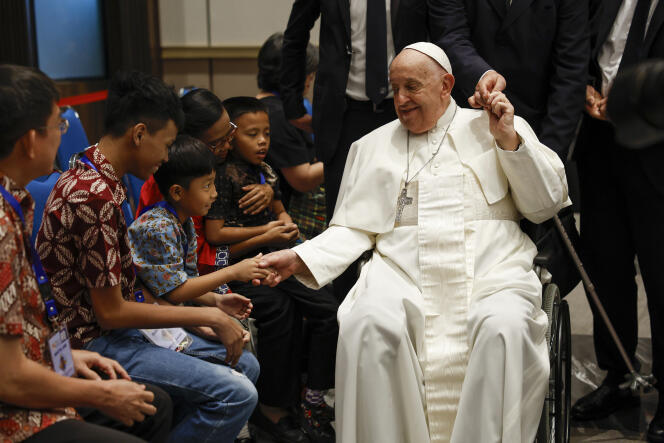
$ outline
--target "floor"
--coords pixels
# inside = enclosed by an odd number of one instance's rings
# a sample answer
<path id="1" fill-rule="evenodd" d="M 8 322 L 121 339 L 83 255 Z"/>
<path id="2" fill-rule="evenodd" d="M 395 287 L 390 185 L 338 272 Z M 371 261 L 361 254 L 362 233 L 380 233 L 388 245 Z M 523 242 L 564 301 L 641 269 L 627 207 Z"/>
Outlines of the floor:
<path id="1" fill-rule="evenodd" d="M 593 350 L 591 314 L 588 300 L 581 285 L 566 297 L 570 306 L 572 333 L 572 402 L 594 389 L 602 381 L 604 373 L 597 366 Z M 572 423 L 571 434 L 571 442 L 644 442 L 648 424 L 654 414 L 657 404 L 657 392 L 641 394 L 641 403 L 640 407 L 618 413 L 606 419 L 588 422 Z M 650 329 L 645 301 L 645 294 L 640 276 L 636 279 L 639 287 L 639 341 L 637 349 L 637 357 L 643 364 L 641 373 L 649 373 L 651 361 L 650 336 Z"/>

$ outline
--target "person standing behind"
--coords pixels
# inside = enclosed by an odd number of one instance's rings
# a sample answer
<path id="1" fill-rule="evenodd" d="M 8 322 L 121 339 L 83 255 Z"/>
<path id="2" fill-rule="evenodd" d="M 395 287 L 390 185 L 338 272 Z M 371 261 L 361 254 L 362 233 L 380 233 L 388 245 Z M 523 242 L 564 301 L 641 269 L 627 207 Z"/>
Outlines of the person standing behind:
<path id="1" fill-rule="evenodd" d="M 565 161 L 582 113 L 590 50 L 589 45 L 588 0 L 491 0 L 487 1 L 469 0 L 438 0 L 431 3 L 432 39 L 448 53 L 457 81 L 453 95 L 459 104 L 467 103 L 476 108 L 483 106 L 492 90 L 504 91 L 515 107 L 515 112 L 529 123 L 542 143 L 557 153 Z"/>
<path id="2" fill-rule="evenodd" d="M 392 96 L 388 81 L 388 67 L 395 55 L 409 44 L 429 39 L 428 0 L 401 1 L 397 0 L 353 0 L 341 3 L 337 0 L 295 0 L 284 35 L 282 56 L 281 92 L 286 118 L 299 127 L 314 131 L 317 158 L 324 162 L 324 176 L 327 220 L 331 220 L 335 207 L 346 160 L 351 143 L 378 127 L 396 119 Z M 320 16 L 320 62 L 314 86 L 313 116 L 307 116 L 303 102 L 303 93 L 306 76 L 306 49 L 312 27 Z M 335 295 L 340 301 L 344 298 L 357 279 L 357 263 L 333 282 Z"/>
<path id="3" fill-rule="evenodd" d="M 98 408 L 88 416 L 105 414 L 105 421 L 110 423 L 109 417 L 117 422 L 111 425 L 156 441 L 163 441 L 168 435 L 172 410 L 170 399 L 163 391 L 132 382 L 124 369 L 116 362 L 92 352 L 77 350 L 55 354 L 65 360 L 55 360 L 48 351 L 53 343 L 53 330 L 47 318 L 44 299 L 48 300 L 48 281 L 39 284 L 34 270 L 43 273 L 36 253 L 29 243 L 34 215 L 34 201 L 24 186 L 32 180 L 51 171 L 61 136 L 68 127 L 57 106 L 58 93 L 52 80 L 38 70 L 20 66 L 0 65 L 0 210 L 0 345 L 0 439 L 4 442 L 89 442 L 140 442 L 139 438 L 100 425 L 82 421 L 73 407 Z M 54 360 L 65 363 L 72 370 L 66 372 Z M 112 380 L 102 380 L 95 370 L 105 373 Z M 143 419 L 157 413 L 152 419 Z"/>
<path id="4" fill-rule="evenodd" d="M 606 310 L 629 356 L 634 360 L 638 336 L 636 271 L 634 265 L 634 254 L 637 258 L 646 291 L 652 336 L 653 374 L 658 381 L 659 397 L 658 408 L 648 430 L 648 441 L 664 442 L 664 395 L 660 388 L 664 375 L 664 278 L 661 269 L 664 258 L 664 231 L 661 226 L 664 215 L 664 177 L 661 172 L 664 161 L 664 145 L 658 144 L 641 150 L 631 150 L 616 141 L 614 128 L 606 119 L 606 101 L 617 73 L 644 60 L 664 57 L 664 2 L 660 0 L 601 0 L 592 19 L 592 57 L 590 69 L 592 84 L 587 86 L 586 113 L 577 144 L 576 156 L 579 169 L 581 200 L 581 235 L 584 263 Z M 628 390 L 619 388 L 628 370 L 592 302 L 593 314 L 593 332 L 596 356 L 601 369 L 607 370 L 607 375 L 599 388 L 579 400 L 572 409 L 572 416 L 578 420 L 601 418 L 622 408 L 634 406 L 639 401 Z"/>

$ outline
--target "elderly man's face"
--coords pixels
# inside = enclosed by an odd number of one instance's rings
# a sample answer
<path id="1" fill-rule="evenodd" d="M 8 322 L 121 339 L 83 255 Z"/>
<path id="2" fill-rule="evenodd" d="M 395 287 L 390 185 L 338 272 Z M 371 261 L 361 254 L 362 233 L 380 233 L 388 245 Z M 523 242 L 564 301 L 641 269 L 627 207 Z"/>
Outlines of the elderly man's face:
<path id="1" fill-rule="evenodd" d="M 416 134 L 425 132 L 433 128 L 448 106 L 450 101 L 450 95 L 455 78 L 428 56 L 412 49 L 406 49 L 395 58 L 390 67 L 390 80 L 394 95 L 395 110 L 400 121 L 408 130 Z"/>

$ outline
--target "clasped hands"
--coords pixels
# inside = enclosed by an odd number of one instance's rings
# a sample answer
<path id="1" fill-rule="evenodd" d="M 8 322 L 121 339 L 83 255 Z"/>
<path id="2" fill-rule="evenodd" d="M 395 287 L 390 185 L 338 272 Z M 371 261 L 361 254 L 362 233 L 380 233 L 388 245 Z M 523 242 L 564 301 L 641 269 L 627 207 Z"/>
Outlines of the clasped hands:
<path id="1" fill-rule="evenodd" d="M 487 111 L 489 117 L 490 131 L 499 147 L 504 150 L 515 151 L 518 147 L 520 143 L 520 139 L 514 128 L 514 108 L 503 92 L 506 86 L 506 82 L 503 76 L 493 70 L 489 70 L 481 77 L 476 86 L 474 94 L 468 98 L 468 103 L 474 108 L 482 108 Z"/>

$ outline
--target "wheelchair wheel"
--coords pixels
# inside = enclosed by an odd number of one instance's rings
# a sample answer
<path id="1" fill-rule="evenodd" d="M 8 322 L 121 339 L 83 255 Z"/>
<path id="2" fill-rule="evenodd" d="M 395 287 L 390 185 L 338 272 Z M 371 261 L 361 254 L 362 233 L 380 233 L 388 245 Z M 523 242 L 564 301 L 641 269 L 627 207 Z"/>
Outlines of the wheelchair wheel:
<path id="1" fill-rule="evenodd" d="M 547 338 L 549 347 L 550 369 L 549 386 L 536 439 L 537 443 L 567 443 L 569 439 L 569 419 L 571 395 L 571 336 L 569 312 L 569 308 L 566 301 L 562 301 L 557 286 L 549 283 L 544 290 L 542 307 L 548 316 L 549 322 L 547 333 Z"/>

